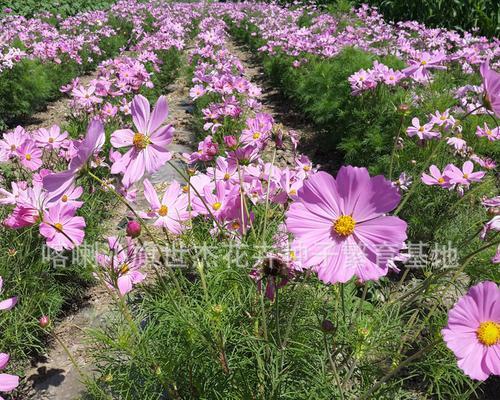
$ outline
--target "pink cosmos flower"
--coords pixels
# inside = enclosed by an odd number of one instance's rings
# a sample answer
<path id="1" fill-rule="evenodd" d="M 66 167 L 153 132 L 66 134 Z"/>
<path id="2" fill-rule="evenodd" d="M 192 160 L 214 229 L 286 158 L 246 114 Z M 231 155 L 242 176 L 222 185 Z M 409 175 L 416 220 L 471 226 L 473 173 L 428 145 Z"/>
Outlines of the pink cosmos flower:
<path id="1" fill-rule="evenodd" d="M 431 53 L 427 52 L 423 52 L 418 54 L 416 58 L 409 61 L 410 66 L 402 70 L 402 71 L 406 76 L 411 77 L 417 81 L 422 81 L 427 80 L 430 74 L 428 70 L 433 69 L 446 70 L 448 67 L 441 65 L 446 59 L 446 54 L 441 52 Z"/>
<path id="2" fill-rule="evenodd" d="M 466 141 L 461 138 L 457 137 L 449 137 L 447 140 L 447 144 L 451 146 L 456 150 L 459 151 L 465 148 L 466 148 L 467 144 Z"/>
<path id="3" fill-rule="evenodd" d="M 123 156 L 112 165 L 111 172 L 114 174 L 123 173 L 123 184 L 128 187 L 142 178 L 146 172 L 150 174 L 158 171 L 165 163 L 171 159 L 171 153 L 166 149 L 173 139 L 174 129 L 171 125 L 162 125 L 168 116 L 168 106 L 165 96 L 160 96 L 151 114 L 150 105 L 147 99 L 143 95 L 138 95 L 133 98 L 131 109 L 133 121 L 138 132 L 135 132 L 130 129 L 123 129 L 115 131 L 111 137 L 111 144 L 116 148 L 128 147 L 129 149 Z"/>
<path id="4" fill-rule="evenodd" d="M 441 332 L 448 348 L 453 351 L 458 360 L 458 366 L 467 375 L 473 379 L 484 381 L 488 378 L 490 374 L 500 375 L 500 290 L 494 282 L 486 281 L 473 286 L 454 306 L 448 313 L 448 324 Z"/>
<path id="5" fill-rule="evenodd" d="M 480 72 L 483 79 L 484 97 L 484 102 L 487 108 L 491 109 L 497 117 L 500 117 L 500 73 L 497 72 L 490 69 L 489 64 L 489 60 L 480 65 Z"/>
<path id="6" fill-rule="evenodd" d="M 5 300 L 0 301 L 0 310 L 11 310 L 16 304 L 18 299 L 16 298 L 18 297 L 12 297 Z M 3 284 L 3 279 L 0 275 L 0 293 L 2 292 Z M 0 369 L 2 369 L 1 366 Z"/>
<path id="7" fill-rule="evenodd" d="M 144 265 L 146 261 L 146 253 L 143 248 L 136 248 L 133 240 L 129 237 L 126 238 L 126 245 L 124 248 L 117 237 L 109 237 L 107 239 L 110 252 L 110 255 L 104 254 L 97 254 L 97 262 L 103 269 L 105 282 L 108 287 L 113 288 L 117 288 L 121 296 L 125 295 L 133 289 L 133 285 L 137 284 L 143 281 L 147 276 L 139 271 Z"/>
<path id="8" fill-rule="evenodd" d="M 189 219 L 188 204 L 188 197 L 183 192 L 179 183 L 175 180 L 171 182 L 164 194 L 161 203 L 153 186 L 148 179 L 144 179 L 144 195 L 151 208 L 147 213 L 141 213 L 141 217 L 148 219 L 157 218 L 153 225 L 166 228 L 170 232 L 174 234 L 180 234 L 185 228 L 184 222 Z"/>
<path id="9" fill-rule="evenodd" d="M 500 215 L 496 215 L 498 216 L 495 216 L 483 226 L 483 228 L 480 234 L 480 238 L 483 240 L 485 239 L 489 231 L 500 231 Z"/>
<path id="10" fill-rule="evenodd" d="M 185 153 L 184 152 L 183 156 L 188 164 L 193 164 L 199 161 L 205 162 L 210 161 L 217 155 L 219 148 L 218 143 L 214 142 L 212 136 L 208 135 L 198 144 L 198 151 L 191 153 L 193 154 Z"/>
<path id="11" fill-rule="evenodd" d="M 42 165 L 42 157 L 43 153 L 42 150 L 37 147 L 34 141 L 30 140 L 26 140 L 17 150 L 17 154 L 19 158 L 21 164 L 28 169 L 32 171 L 38 170 Z"/>
<path id="12" fill-rule="evenodd" d="M 206 93 L 205 88 L 204 89 L 203 85 L 195 85 L 190 89 L 189 94 L 192 99 L 195 100 L 202 96 Z"/>
<path id="13" fill-rule="evenodd" d="M 8 393 L 15 389 L 19 384 L 19 377 L 14 375 L 4 373 L 0 373 L 0 392 Z M 4 353 L 0 353 L 0 370 L 5 369 L 8 363 L 10 358 L 8 354 Z M 0 400 L 4 400 L 3 399 L 0 395 Z"/>
<path id="14" fill-rule="evenodd" d="M 43 178 L 43 187 L 50 195 L 52 202 L 58 199 L 75 183 L 76 176 L 87 163 L 92 155 L 100 150 L 104 144 L 105 140 L 105 136 L 104 127 L 101 121 L 95 119 L 90 122 L 88 127 L 86 136 L 83 141 L 76 145 L 76 153 L 69 163 L 68 170 L 58 173 L 49 174 Z"/>
<path id="15" fill-rule="evenodd" d="M 495 141 L 499 139 L 500 139 L 500 132 L 499 128 L 495 127 L 496 128 L 490 129 L 489 127 L 485 122 L 484 125 L 484 129 L 479 126 L 477 126 L 476 131 L 476 136 L 481 137 L 485 137 L 490 141 Z"/>
<path id="16" fill-rule="evenodd" d="M 94 104 L 98 104 L 102 102 L 101 98 L 95 95 L 96 90 L 95 86 L 90 86 L 87 88 L 81 85 L 80 86 L 73 88 L 71 93 L 77 105 L 83 108 L 91 109 Z"/>
<path id="17" fill-rule="evenodd" d="M 86 225 L 84 219 L 79 216 L 75 216 L 76 212 L 76 208 L 60 202 L 48 209 L 44 216 L 43 221 L 40 225 L 40 232 L 47 240 L 47 246 L 58 251 L 65 249 L 70 250 L 82 243 L 85 235 L 84 230 Z"/>
<path id="18" fill-rule="evenodd" d="M 234 207 L 237 199 L 239 199 L 239 186 L 234 186 L 228 189 L 225 182 L 221 180 L 216 183 L 215 188 L 215 193 L 213 193 L 212 187 L 208 185 L 203 188 L 203 192 L 199 194 L 203 196 L 207 207 L 198 196 L 195 196 L 192 201 L 193 210 L 202 215 L 209 215 L 210 213 L 218 220 L 222 220 L 230 209 Z"/>
<path id="19" fill-rule="evenodd" d="M 435 124 L 439 126 L 447 126 L 451 123 L 450 119 L 449 110 L 445 110 L 442 114 L 438 111 L 431 115 L 431 119 L 430 123 Z"/>
<path id="20" fill-rule="evenodd" d="M 440 137 L 440 133 L 432 131 L 434 126 L 431 122 L 420 126 L 420 120 L 416 117 L 412 119 L 412 126 L 407 128 L 407 133 L 409 137 L 418 136 L 422 140 L 436 138 Z"/>
<path id="21" fill-rule="evenodd" d="M 223 157 L 218 157 L 215 163 L 215 167 L 211 167 L 207 168 L 207 176 L 208 176 L 215 181 L 222 180 L 226 182 L 230 185 L 238 184 L 239 180 L 237 169 L 237 165 L 233 160 L 229 160 Z"/>
<path id="22" fill-rule="evenodd" d="M 450 187 L 449 181 L 446 177 L 444 173 L 445 173 L 446 169 L 442 173 L 436 165 L 431 165 L 429 169 L 430 171 L 430 175 L 423 173 L 421 179 L 423 183 L 430 186 L 435 185 L 440 186 L 446 188 Z"/>
<path id="23" fill-rule="evenodd" d="M 388 270 L 388 260 L 396 256 L 403 247 L 406 239 L 406 223 L 397 217 L 384 215 L 396 207 L 400 200 L 398 190 L 382 176 L 370 177 L 366 169 L 347 166 L 340 169 L 336 178 L 324 172 L 319 172 L 308 178 L 298 193 L 298 201 L 293 202 L 286 214 L 286 224 L 288 229 L 295 237 L 292 247 L 301 265 L 308 268 L 315 268 L 320 279 L 327 283 L 346 282 L 354 276 L 364 280 L 377 279 L 386 274 Z"/>
<path id="24" fill-rule="evenodd" d="M 54 125 L 48 129 L 42 128 L 36 131 L 33 136 L 38 146 L 42 147 L 46 147 L 49 149 L 59 149 L 63 145 L 66 140 L 68 136 L 68 132 L 61 132 L 59 125 Z"/>
<path id="25" fill-rule="evenodd" d="M 450 164 L 445 168 L 444 174 L 447 180 L 452 184 L 456 184 L 468 186 L 473 182 L 479 182 L 484 177 L 485 173 L 484 171 L 473 172 L 474 165 L 471 161 L 467 161 L 463 164 L 462 171 L 454 165 Z"/>
<path id="26" fill-rule="evenodd" d="M 273 125 L 273 119 L 271 115 L 263 113 L 259 113 L 253 118 L 248 118 L 246 122 L 247 128 L 243 131 L 241 136 L 240 141 L 245 144 L 251 144 L 255 145 L 259 147 L 263 145 L 268 137 Z"/>
<path id="27" fill-rule="evenodd" d="M 29 135 L 26 132 L 21 126 L 17 126 L 12 132 L 5 133 L 2 140 L 0 140 L 0 149 L 2 149 L 8 157 L 13 157 L 18 155 L 17 150 L 29 139 Z"/>

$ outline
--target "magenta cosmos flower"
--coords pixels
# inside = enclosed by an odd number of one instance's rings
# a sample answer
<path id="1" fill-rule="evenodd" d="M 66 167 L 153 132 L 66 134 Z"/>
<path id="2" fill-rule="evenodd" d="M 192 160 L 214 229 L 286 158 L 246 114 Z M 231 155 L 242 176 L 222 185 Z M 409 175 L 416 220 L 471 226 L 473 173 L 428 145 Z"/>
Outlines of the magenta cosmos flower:
<path id="1" fill-rule="evenodd" d="M 163 125 L 168 115 L 168 106 L 165 96 L 160 96 L 151 114 L 150 105 L 147 99 L 141 95 L 136 95 L 133 100 L 131 106 L 133 122 L 138 132 L 135 132 L 130 129 L 123 129 L 115 131 L 111 137 L 111 144 L 116 148 L 128 147 L 129 149 L 120 159 L 113 164 L 111 171 L 114 174 L 123 173 L 123 184 L 127 187 L 141 179 L 146 172 L 150 174 L 159 170 L 165 163 L 171 159 L 171 153 L 166 149 L 173 139 L 174 129 L 171 125 Z"/>
<path id="2" fill-rule="evenodd" d="M 500 117 L 500 73 L 494 71 L 489 68 L 489 62 L 487 61 L 481 64 L 480 70 L 483 80 L 484 95 L 484 99 L 486 107 L 490 109 L 494 112 L 497 117 Z"/>
<path id="3" fill-rule="evenodd" d="M 396 207 L 400 200 L 398 189 L 382 176 L 370 177 L 367 169 L 348 166 L 340 169 L 336 178 L 324 172 L 318 172 L 305 181 L 298 193 L 298 200 L 293 202 L 286 214 L 286 227 L 296 237 L 291 247 L 299 261 L 305 268 L 315 268 L 320 279 L 327 283 L 346 282 L 356 275 L 362 280 L 378 279 L 388 272 L 388 262 L 399 254 L 407 237 L 407 224 L 397 217 L 384 215 Z"/>
<path id="4" fill-rule="evenodd" d="M 490 374 L 500 375 L 500 290 L 496 283 L 486 281 L 472 287 L 466 295 L 460 298 L 448 314 L 448 325 L 441 332 L 447 345 L 454 353 L 458 360 L 458 366 L 463 370 L 465 374 L 474 379 L 481 380 L 487 379 Z"/>
<path id="5" fill-rule="evenodd" d="M 40 226 L 40 232 L 47 240 L 47 246 L 58 251 L 65 249 L 70 250 L 82 243 L 85 235 L 84 230 L 86 225 L 83 217 L 75 216 L 76 212 L 76 207 L 60 202 L 53 206 L 45 213 L 43 221 Z"/>

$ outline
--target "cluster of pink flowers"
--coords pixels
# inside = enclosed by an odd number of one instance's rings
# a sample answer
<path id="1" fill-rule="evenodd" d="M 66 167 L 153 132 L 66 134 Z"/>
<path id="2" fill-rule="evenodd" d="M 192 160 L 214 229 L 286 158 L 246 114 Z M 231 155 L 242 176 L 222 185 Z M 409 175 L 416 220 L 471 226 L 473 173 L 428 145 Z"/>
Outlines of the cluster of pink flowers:
<path id="1" fill-rule="evenodd" d="M 79 13 L 75 16 L 66 18 L 49 15 L 48 17 L 57 19 L 57 24 L 49 23 L 46 17 L 42 15 L 29 19 L 16 15 L 11 15 L 0 19 L 0 27 L 2 34 L 2 40 L 0 44 L 0 74 L 3 70 L 11 69 L 23 59 L 38 59 L 45 62 L 49 61 L 59 64 L 69 60 L 80 63 L 92 61 L 92 57 L 99 57 L 102 53 L 100 48 L 101 40 L 114 36 L 118 33 L 110 24 L 110 19 L 115 13 L 113 8 L 108 11 L 92 11 Z"/>
<path id="2" fill-rule="evenodd" d="M 352 93 L 353 95 L 357 95 L 365 91 L 375 89 L 379 83 L 384 83 L 391 86 L 398 84 L 406 75 L 400 71 L 395 71 L 382 63 L 375 61 L 372 69 L 366 70 L 362 69 L 349 77 L 348 80 L 351 85 Z"/>

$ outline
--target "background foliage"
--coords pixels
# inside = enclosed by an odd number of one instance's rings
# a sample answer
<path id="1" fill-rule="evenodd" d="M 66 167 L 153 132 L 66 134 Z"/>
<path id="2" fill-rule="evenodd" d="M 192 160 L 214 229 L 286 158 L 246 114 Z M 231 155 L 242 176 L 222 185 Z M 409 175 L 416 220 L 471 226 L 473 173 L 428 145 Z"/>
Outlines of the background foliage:
<path id="1" fill-rule="evenodd" d="M 500 31 L 500 2 L 496 0 L 413 0 L 409 1 L 391 0 L 357 0 L 350 2 L 357 7 L 363 3 L 378 7 L 387 20 L 399 21 L 414 20 L 425 24 L 430 27 L 440 27 L 462 31 L 470 31 L 477 28 L 481 34 L 488 36 L 498 35 Z M 330 7 L 334 12 L 340 4 L 344 9 L 346 0 L 318 0 L 318 4 Z M 285 0 L 280 3 L 293 3 L 295 2 Z"/>
<path id="2" fill-rule="evenodd" d="M 4 12 L 5 8 L 11 9 L 12 13 L 29 17 L 41 12 L 49 12 L 54 14 L 58 14 L 64 17 L 66 16 L 70 16 L 82 11 L 97 10 L 107 8 L 115 2 L 114 0 L 58 0 L 54 1 L 50 0 L 0 0 L 0 17 Z"/>

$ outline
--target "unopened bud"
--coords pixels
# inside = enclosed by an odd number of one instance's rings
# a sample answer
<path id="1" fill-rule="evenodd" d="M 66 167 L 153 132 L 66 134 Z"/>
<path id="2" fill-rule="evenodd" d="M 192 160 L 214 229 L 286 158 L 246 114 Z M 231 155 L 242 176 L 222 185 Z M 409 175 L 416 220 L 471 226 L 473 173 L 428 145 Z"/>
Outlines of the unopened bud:
<path id="1" fill-rule="evenodd" d="M 127 236 L 131 237 L 132 238 L 136 238 L 140 236 L 141 232 L 141 227 L 140 223 L 134 220 L 132 220 L 127 223 L 126 232 Z"/>
<path id="2" fill-rule="evenodd" d="M 45 328 L 50 325 L 50 319 L 47 315 L 43 315 L 45 316 L 40 317 L 39 321 L 39 325 L 41 328 Z"/>

